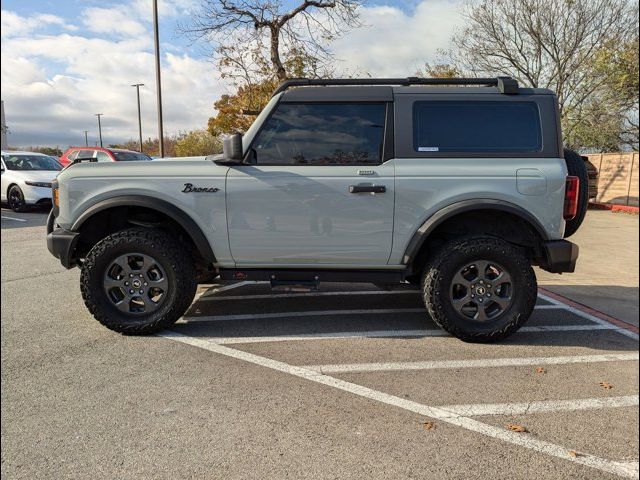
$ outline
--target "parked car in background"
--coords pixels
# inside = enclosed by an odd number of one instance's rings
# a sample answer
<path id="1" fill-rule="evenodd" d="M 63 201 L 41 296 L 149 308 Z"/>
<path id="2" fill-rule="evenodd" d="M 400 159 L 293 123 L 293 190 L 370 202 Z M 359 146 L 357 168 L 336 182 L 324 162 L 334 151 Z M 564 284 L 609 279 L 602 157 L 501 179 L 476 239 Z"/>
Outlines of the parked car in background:
<path id="1" fill-rule="evenodd" d="M 24 211 L 28 205 L 51 205 L 52 182 L 62 168 L 61 164 L 51 156 L 32 152 L 8 151 L 1 151 L 1 200 L 8 203 L 9 207 L 16 212 Z"/>
<path id="2" fill-rule="evenodd" d="M 588 179 L 588 197 L 589 201 L 595 201 L 597 197 L 598 193 L 598 182 L 599 174 L 598 170 L 593 163 L 589 161 L 588 157 L 582 156 L 585 163 L 587 169 Z"/>
<path id="3" fill-rule="evenodd" d="M 71 164 L 76 160 L 81 159 L 91 160 L 98 162 L 127 161 L 151 161 L 150 157 L 143 153 L 121 149 L 113 149 L 98 147 L 70 147 L 60 158 L 60 163 L 65 167 Z"/>

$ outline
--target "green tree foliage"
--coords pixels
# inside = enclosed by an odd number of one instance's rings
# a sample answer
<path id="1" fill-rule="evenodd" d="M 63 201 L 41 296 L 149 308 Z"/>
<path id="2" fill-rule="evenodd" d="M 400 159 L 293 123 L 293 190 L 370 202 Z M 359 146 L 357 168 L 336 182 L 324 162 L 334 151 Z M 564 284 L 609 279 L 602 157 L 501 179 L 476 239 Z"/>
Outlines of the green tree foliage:
<path id="1" fill-rule="evenodd" d="M 213 136 L 206 130 L 194 130 L 180 136 L 176 143 L 175 148 L 176 156 L 182 157 L 195 156 L 203 156 L 215 154 L 222 152 L 222 145 L 219 139 Z"/>
<path id="2" fill-rule="evenodd" d="M 159 156 L 159 142 L 157 138 L 148 138 L 143 141 L 142 152 L 150 156 Z M 176 156 L 176 151 L 175 149 L 176 143 L 179 137 L 178 135 L 164 136 L 164 146 L 165 156 L 170 157 Z M 113 144 L 109 145 L 109 148 L 119 148 L 134 151 L 140 151 L 139 142 L 135 140 L 130 140 L 121 144 Z"/>
<path id="3" fill-rule="evenodd" d="M 52 156 L 57 157 L 61 156 L 63 152 L 60 148 L 56 147 L 49 147 L 43 146 L 45 147 L 37 146 L 32 146 L 27 149 L 29 151 L 41 153 L 43 154 Z"/>

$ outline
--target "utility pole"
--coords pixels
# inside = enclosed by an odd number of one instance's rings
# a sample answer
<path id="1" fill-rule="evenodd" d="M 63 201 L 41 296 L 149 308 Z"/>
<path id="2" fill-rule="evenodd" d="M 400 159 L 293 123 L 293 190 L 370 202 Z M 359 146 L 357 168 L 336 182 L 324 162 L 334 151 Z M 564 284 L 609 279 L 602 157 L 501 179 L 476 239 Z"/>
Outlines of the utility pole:
<path id="1" fill-rule="evenodd" d="M 158 4 L 157 0 L 153 0 L 153 12 L 154 34 L 155 58 L 156 81 L 157 93 L 157 106 L 158 124 L 159 146 L 159 157 L 164 157 L 163 121 L 162 116 L 161 78 L 160 67 L 159 27 L 158 26 Z"/>
<path id="2" fill-rule="evenodd" d="M 88 146 L 88 130 L 84 130 L 85 142 L 85 146 Z"/>
<path id="3" fill-rule="evenodd" d="M 139 127 L 139 150 L 141 154 L 143 150 L 142 130 L 141 121 L 141 111 L 140 98 L 139 87 L 145 85 L 142 83 L 138 83 L 136 84 L 130 85 L 136 88 L 137 96 L 138 121 Z"/>
<path id="4" fill-rule="evenodd" d="M 100 113 L 96 113 L 98 114 L 94 114 L 98 119 L 99 137 L 100 148 L 101 147 L 103 147 L 102 135 L 101 130 L 101 116 L 104 114 Z"/>

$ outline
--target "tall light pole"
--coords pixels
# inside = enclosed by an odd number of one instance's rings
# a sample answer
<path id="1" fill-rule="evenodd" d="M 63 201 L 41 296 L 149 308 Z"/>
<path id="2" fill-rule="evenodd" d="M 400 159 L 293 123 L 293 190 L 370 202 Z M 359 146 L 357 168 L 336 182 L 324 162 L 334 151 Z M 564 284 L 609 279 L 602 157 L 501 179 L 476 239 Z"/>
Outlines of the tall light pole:
<path id="1" fill-rule="evenodd" d="M 98 114 L 94 114 L 98 119 L 99 138 L 100 147 L 103 147 L 102 135 L 101 130 L 101 116 L 104 114 L 100 113 L 96 113 Z"/>
<path id="2" fill-rule="evenodd" d="M 154 34 L 155 58 L 156 81 L 157 93 L 157 106 L 158 124 L 159 146 L 159 157 L 164 157 L 163 125 L 162 112 L 161 82 L 160 63 L 159 37 L 158 16 L 158 9 L 157 0 L 153 0 L 153 12 Z"/>
<path id="3" fill-rule="evenodd" d="M 84 130 L 85 142 L 85 146 L 88 146 L 88 130 Z"/>
<path id="4" fill-rule="evenodd" d="M 139 150 L 142 154 L 143 148 L 142 132 L 141 119 L 141 113 L 140 98 L 139 87 L 145 85 L 141 83 L 131 85 L 136 88 L 137 96 L 138 119 L 139 129 Z"/>

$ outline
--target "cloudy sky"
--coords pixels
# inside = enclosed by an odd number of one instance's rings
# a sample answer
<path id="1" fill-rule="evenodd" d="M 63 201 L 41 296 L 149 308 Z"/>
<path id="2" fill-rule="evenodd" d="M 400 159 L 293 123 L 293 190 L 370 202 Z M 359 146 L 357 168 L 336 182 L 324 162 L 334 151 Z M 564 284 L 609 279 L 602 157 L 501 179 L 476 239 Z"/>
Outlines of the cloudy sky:
<path id="1" fill-rule="evenodd" d="M 105 145 L 137 138 L 137 113 L 134 83 L 144 83 L 141 92 L 144 138 L 156 136 L 155 89 L 151 0 L 2 0 L 1 29 L 1 96 L 4 103 L 10 146 L 57 145 L 64 149 L 70 144 L 84 144 L 84 130 L 89 130 L 90 143 L 97 141 L 97 123 L 94 113 L 103 113 L 103 136 Z M 332 48 L 341 65 L 350 71 L 366 71 L 375 76 L 411 76 L 423 62 L 434 58 L 438 49 L 448 47 L 451 33 L 460 23 L 458 0 L 369 0 L 360 13 L 365 26 L 336 41 Z M 204 43 L 194 43 L 177 32 L 177 24 L 189 22 L 190 14 L 198 8 L 201 0 L 160 0 L 160 22 L 163 106 L 166 135 L 206 126 L 207 119 L 214 114 L 213 103 L 221 94 L 230 90 L 207 55 L 214 47 Z"/>

